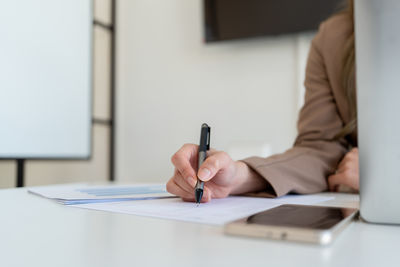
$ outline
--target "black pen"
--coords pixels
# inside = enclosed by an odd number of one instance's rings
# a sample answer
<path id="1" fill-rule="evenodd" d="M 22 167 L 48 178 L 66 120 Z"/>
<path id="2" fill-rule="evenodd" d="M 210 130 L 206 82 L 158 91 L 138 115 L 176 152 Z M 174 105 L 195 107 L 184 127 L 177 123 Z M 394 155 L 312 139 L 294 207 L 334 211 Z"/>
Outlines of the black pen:
<path id="1" fill-rule="evenodd" d="M 203 123 L 201 129 L 200 143 L 198 153 L 198 170 L 200 167 L 206 159 L 207 155 L 207 152 L 210 148 L 210 127 L 205 123 Z M 204 187 L 204 182 L 197 178 L 197 182 L 195 188 L 195 200 L 197 204 L 200 204 L 201 199 L 202 199 Z"/>

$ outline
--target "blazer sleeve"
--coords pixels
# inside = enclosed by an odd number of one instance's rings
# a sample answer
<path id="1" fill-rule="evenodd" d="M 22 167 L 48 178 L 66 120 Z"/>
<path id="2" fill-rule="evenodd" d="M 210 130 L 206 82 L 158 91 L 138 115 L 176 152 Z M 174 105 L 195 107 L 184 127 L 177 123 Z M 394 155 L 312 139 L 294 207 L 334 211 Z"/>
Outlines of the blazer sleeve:
<path id="1" fill-rule="evenodd" d="M 334 172 L 339 162 L 347 151 L 348 145 L 346 139 L 334 140 L 334 136 L 340 131 L 343 126 L 343 122 L 338 112 L 337 108 L 328 77 L 321 48 L 323 44 L 323 23 L 319 31 L 312 42 L 307 62 L 305 84 L 306 89 L 305 98 L 305 103 L 300 112 L 297 126 L 298 134 L 293 147 L 282 154 L 275 155 L 267 158 L 251 157 L 243 160 L 247 165 L 264 178 L 271 186 L 274 192 L 271 192 L 276 196 L 281 196 L 291 192 L 303 194 L 320 192 L 327 190 L 327 177 Z"/>

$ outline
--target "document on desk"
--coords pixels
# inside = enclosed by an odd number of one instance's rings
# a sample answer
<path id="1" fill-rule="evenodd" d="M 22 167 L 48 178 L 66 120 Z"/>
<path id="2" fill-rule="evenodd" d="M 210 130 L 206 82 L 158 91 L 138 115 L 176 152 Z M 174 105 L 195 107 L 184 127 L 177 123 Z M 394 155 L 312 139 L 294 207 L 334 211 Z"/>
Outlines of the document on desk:
<path id="1" fill-rule="evenodd" d="M 198 206 L 194 203 L 188 202 L 184 202 L 180 199 L 163 199 L 140 201 L 133 201 L 106 203 L 98 203 L 78 205 L 73 205 L 75 207 L 136 215 L 191 222 L 215 225 L 222 225 L 234 220 L 259 212 L 276 207 L 283 204 L 295 204 L 312 205 L 332 199 L 334 197 L 329 197 L 309 195 L 290 195 L 274 199 L 266 198 L 245 197 L 233 196 L 222 199 L 214 199 L 208 203 L 203 203 Z"/>
<path id="2" fill-rule="evenodd" d="M 114 184 L 108 185 L 71 184 L 73 185 L 62 185 L 42 186 L 29 188 L 27 192 L 53 200 L 61 204 L 67 205 L 71 205 L 93 203 L 140 200 L 167 198 L 172 198 L 176 197 L 167 192 L 165 184 L 145 184 L 123 185 Z"/>

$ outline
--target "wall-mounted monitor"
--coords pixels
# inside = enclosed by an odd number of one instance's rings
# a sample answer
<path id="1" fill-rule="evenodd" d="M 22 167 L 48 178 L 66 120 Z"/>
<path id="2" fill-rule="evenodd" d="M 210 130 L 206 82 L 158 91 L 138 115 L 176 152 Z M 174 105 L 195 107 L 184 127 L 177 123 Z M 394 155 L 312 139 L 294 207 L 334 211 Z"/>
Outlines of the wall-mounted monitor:
<path id="1" fill-rule="evenodd" d="M 347 1 L 342 0 L 203 0 L 204 4 L 205 38 L 206 42 L 210 42 L 237 39 L 264 36 L 293 33 L 297 32 L 317 30 L 320 23 L 325 19 L 342 8 Z"/>

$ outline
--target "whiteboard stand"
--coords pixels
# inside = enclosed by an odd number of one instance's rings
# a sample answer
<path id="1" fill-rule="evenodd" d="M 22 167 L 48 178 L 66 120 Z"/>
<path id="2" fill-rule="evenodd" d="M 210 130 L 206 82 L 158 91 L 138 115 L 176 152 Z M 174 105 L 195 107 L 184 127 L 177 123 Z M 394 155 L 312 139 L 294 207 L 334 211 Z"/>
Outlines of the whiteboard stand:
<path id="1" fill-rule="evenodd" d="M 94 18 L 93 25 L 102 29 L 108 32 L 111 38 L 110 43 L 110 82 L 109 86 L 110 90 L 110 119 L 97 118 L 93 118 L 93 123 L 107 126 L 110 130 L 109 145 L 109 181 L 115 181 L 115 137 L 116 127 L 115 125 L 116 117 L 115 107 L 116 91 L 116 32 L 117 0 L 111 0 L 111 4 L 110 13 L 111 21 L 108 23 L 103 22 Z"/>
<path id="2" fill-rule="evenodd" d="M 16 187 L 23 187 L 24 185 L 24 175 L 25 159 L 17 159 L 17 174 Z"/>

